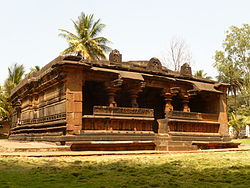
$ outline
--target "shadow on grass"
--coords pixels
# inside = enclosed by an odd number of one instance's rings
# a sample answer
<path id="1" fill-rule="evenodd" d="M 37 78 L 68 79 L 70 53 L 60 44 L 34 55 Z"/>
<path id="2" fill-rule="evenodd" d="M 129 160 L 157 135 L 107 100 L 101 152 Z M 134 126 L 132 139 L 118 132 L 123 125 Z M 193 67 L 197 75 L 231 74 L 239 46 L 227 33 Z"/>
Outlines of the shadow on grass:
<path id="1" fill-rule="evenodd" d="M 183 161 L 177 160 L 161 164 L 150 164 L 132 163 L 129 161 L 121 161 L 112 163 L 104 164 L 86 161 L 84 162 L 77 160 L 66 165 L 62 163 L 60 166 L 60 161 L 50 161 L 40 165 L 31 162 L 24 165 L 17 164 L 18 160 L 11 160 L 7 161 L 0 160 L 0 187 L 60 187 L 72 187 L 103 188 L 114 187 L 118 188 L 137 187 L 208 187 L 249 187 L 250 183 L 250 166 L 233 166 L 226 168 L 204 168 L 200 169 L 195 166 L 187 166 Z"/>

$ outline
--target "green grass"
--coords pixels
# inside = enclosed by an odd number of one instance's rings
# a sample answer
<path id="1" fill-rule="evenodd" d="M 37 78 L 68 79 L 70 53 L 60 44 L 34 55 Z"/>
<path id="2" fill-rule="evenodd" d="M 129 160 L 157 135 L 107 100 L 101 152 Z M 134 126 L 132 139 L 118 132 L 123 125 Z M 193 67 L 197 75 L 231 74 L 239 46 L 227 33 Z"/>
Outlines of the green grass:
<path id="1" fill-rule="evenodd" d="M 53 157 L 29 158 L 21 157 L 17 158 L 11 157 L 0 157 L 0 188 L 7 187 L 13 188 L 24 187 L 61 187 L 59 188 L 68 187 L 107 188 L 111 187 L 120 188 L 125 188 L 130 187 L 134 188 L 159 187 L 250 187 L 250 151 L 244 152 L 223 152 L 217 153 L 183 154 L 149 155 L 127 156 L 103 156 L 81 157 Z"/>
<path id="2" fill-rule="evenodd" d="M 240 142 L 242 144 L 250 145 L 250 139 L 234 139 L 231 141 L 236 142 Z"/>

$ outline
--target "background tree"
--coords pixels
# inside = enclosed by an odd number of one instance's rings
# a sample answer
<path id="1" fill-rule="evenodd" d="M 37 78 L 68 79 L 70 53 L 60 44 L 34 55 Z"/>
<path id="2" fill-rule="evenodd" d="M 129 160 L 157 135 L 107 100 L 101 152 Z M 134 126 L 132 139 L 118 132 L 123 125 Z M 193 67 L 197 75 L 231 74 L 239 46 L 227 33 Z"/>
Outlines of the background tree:
<path id="1" fill-rule="evenodd" d="M 172 38 L 170 42 L 169 48 L 167 52 L 167 54 L 163 59 L 166 63 L 176 71 L 180 71 L 180 67 L 185 63 L 190 63 L 192 59 L 192 57 L 191 52 L 190 52 L 186 43 L 183 39 L 177 38 Z"/>
<path id="2" fill-rule="evenodd" d="M 87 15 L 83 13 L 81 13 L 81 14 L 76 21 L 72 21 L 75 29 L 76 34 L 75 34 L 63 29 L 60 29 L 61 33 L 58 35 L 66 39 L 69 45 L 69 47 L 65 49 L 62 53 L 63 54 L 75 53 L 76 52 L 80 53 L 83 57 L 87 59 L 92 60 L 106 59 L 106 58 L 105 54 L 111 50 L 107 45 L 110 41 L 107 38 L 99 36 L 105 26 L 105 25 L 101 23 L 100 18 L 96 21 L 94 21 L 94 16 L 93 14 Z"/>
<path id="3" fill-rule="evenodd" d="M 11 91 L 16 85 L 20 83 L 20 82 L 23 78 L 24 74 L 24 66 L 16 63 L 11 67 L 8 68 L 8 77 L 5 82 L 4 85 L 4 87 L 0 87 L 0 117 L 6 121 L 10 121 L 11 114 L 12 108 L 11 110 L 11 105 L 8 101 L 8 99 L 11 93 Z"/>
<path id="4" fill-rule="evenodd" d="M 25 77 L 30 75 L 35 72 L 37 72 L 41 70 L 40 66 L 36 65 L 36 66 L 30 68 L 30 72 L 25 75 Z"/>
<path id="5" fill-rule="evenodd" d="M 236 138 L 238 138 L 241 130 L 242 130 L 242 128 L 246 127 L 247 123 L 247 122 L 249 119 L 248 117 L 242 116 L 237 116 L 233 113 L 231 113 L 230 118 L 229 125 L 232 126 L 235 131 L 236 135 Z"/>
<path id="6" fill-rule="evenodd" d="M 5 120 L 3 121 L 8 121 L 10 120 L 11 112 L 11 106 L 7 99 L 8 99 L 8 97 L 6 93 L 5 93 L 3 88 L 1 86 L 0 89 L 0 119 Z"/>
<path id="7" fill-rule="evenodd" d="M 13 66 L 8 68 L 8 77 L 5 82 L 4 85 L 4 89 L 8 96 L 9 94 L 10 96 L 11 91 L 16 85 L 20 83 L 20 82 L 23 78 L 25 72 L 24 67 L 23 65 L 18 65 L 20 64 L 15 63 Z"/>
<path id="8" fill-rule="evenodd" d="M 31 73 L 36 72 L 40 71 L 41 67 L 40 69 L 40 66 L 36 65 L 36 66 L 30 68 L 30 72 L 33 72 Z"/>
<path id="9" fill-rule="evenodd" d="M 216 51 L 214 56 L 215 62 L 214 66 L 216 67 L 219 72 L 218 79 L 220 81 L 225 82 L 230 84 L 229 91 L 234 97 L 234 103 L 235 113 L 239 105 L 237 101 L 237 96 L 241 95 L 243 97 L 247 97 L 250 93 L 249 89 L 250 85 L 249 74 L 250 76 L 250 26 L 247 24 L 243 24 L 242 27 L 231 26 L 229 30 L 226 32 L 226 36 L 223 42 L 223 51 Z M 249 105 L 247 101 L 245 99 L 245 105 Z"/>
<path id="10" fill-rule="evenodd" d="M 195 72 L 194 76 L 200 78 L 210 79 L 211 81 L 212 77 L 211 76 L 207 76 L 207 73 L 204 72 L 204 70 L 199 70 Z"/>

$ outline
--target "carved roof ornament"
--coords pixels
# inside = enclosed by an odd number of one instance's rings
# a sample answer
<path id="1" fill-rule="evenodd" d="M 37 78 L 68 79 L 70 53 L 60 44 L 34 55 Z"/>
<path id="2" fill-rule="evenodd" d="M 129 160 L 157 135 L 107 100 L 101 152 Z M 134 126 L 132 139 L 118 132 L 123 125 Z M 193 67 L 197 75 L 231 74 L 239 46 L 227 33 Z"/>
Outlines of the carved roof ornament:
<path id="1" fill-rule="evenodd" d="M 109 55 L 109 60 L 111 64 L 121 64 L 122 62 L 122 54 L 120 54 L 120 53 L 116 48 L 114 51 L 113 49 Z"/>
<path id="2" fill-rule="evenodd" d="M 181 67 L 180 74 L 184 76 L 192 77 L 192 72 L 191 68 L 188 63 L 184 63 Z"/>
<path id="3" fill-rule="evenodd" d="M 181 88 L 179 87 L 174 87 L 170 88 L 170 90 L 171 94 L 176 95 L 181 92 Z"/>
<path id="4" fill-rule="evenodd" d="M 162 65 L 159 59 L 155 57 L 154 57 L 150 59 L 147 65 L 147 68 L 148 70 L 160 72 L 162 69 Z"/>

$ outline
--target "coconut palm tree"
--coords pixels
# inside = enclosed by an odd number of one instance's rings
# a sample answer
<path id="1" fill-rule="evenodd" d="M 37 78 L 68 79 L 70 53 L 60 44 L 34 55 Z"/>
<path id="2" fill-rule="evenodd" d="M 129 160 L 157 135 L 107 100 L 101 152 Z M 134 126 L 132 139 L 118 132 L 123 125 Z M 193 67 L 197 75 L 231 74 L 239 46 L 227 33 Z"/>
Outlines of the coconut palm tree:
<path id="1" fill-rule="evenodd" d="M 17 63 L 7 69 L 9 74 L 4 84 L 4 87 L 0 87 L 0 117 L 5 120 L 8 121 L 10 121 L 11 114 L 12 108 L 11 110 L 11 105 L 8 101 L 8 99 L 11 93 L 11 90 L 18 84 L 19 84 L 22 79 L 24 75 L 24 66 L 22 65 L 18 65 Z"/>
<path id="2" fill-rule="evenodd" d="M 239 135 L 242 128 L 246 127 L 248 120 L 249 122 L 249 117 L 243 116 L 237 116 L 233 113 L 231 113 L 230 117 L 229 126 L 232 126 L 236 133 L 236 137 L 237 139 Z"/>
<path id="3" fill-rule="evenodd" d="M 5 82 L 4 84 L 4 88 L 8 96 L 9 94 L 10 96 L 11 91 L 16 85 L 20 83 L 20 82 L 23 78 L 25 70 L 24 71 L 24 66 L 22 65 L 18 65 L 16 62 L 13 66 L 8 68 L 8 77 Z"/>
<path id="4" fill-rule="evenodd" d="M 32 73 L 37 72 L 41 70 L 40 66 L 36 65 L 36 66 L 30 68 L 30 72 L 25 75 L 25 77 L 30 76 Z"/>
<path id="5" fill-rule="evenodd" d="M 94 16 L 93 14 L 87 15 L 83 13 L 81 13 L 81 14 L 76 21 L 72 21 L 75 29 L 75 34 L 63 29 L 59 29 L 62 33 L 58 34 L 67 40 L 69 47 L 65 49 L 62 53 L 63 54 L 75 53 L 77 52 L 81 54 L 85 59 L 93 60 L 106 59 L 106 58 L 105 54 L 111 50 L 107 45 L 107 44 L 111 42 L 106 38 L 104 37 L 98 36 L 101 32 L 105 26 L 105 25 L 101 23 L 100 18 L 96 21 L 94 21 Z"/>
<path id="6" fill-rule="evenodd" d="M 40 66 L 36 65 L 35 67 L 30 68 L 30 71 L 31 73 L 40 71 L 41 67 L 40 69 Z"/>
<path id="7" fill-rule="evenodd" d="M 219 66 L 219 75 L 217 76 L 217 80 L 221 82 L 228 83 L 230 84 L 228 90 L 228 94 L 230 94 L 231 93 L 234 97 L 234 103 L 235 107 L 234 108 L 235 114 L 237 114 L 237 96 L 238 92 L 242 90 L 243 80 L 241 77 L 243 73 L 242 69 L 239 68 L 236 63 L 230 62 L 226 62 L 228 63 L 224 63 Z"/>
<path id="8" fill-rule="evenodd" d="M 208 79 L 212 79 L 212 77 L 206 75 L 208 74 L 203 71 L 205 70 L 199 70 L 195 72 L 194 76 L 196 77 Z"/>
<path id="9" fill-rule="evenodd" d="M 3 87 L 0 86 L 0 119 L 5 120 L 10 120 L 11 105 L 10 104 L 7 100 L 9 98 L 6 96 L 6 92 L 5 94 Z"/>

